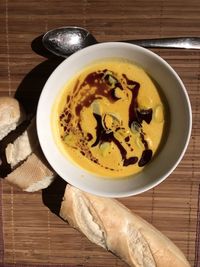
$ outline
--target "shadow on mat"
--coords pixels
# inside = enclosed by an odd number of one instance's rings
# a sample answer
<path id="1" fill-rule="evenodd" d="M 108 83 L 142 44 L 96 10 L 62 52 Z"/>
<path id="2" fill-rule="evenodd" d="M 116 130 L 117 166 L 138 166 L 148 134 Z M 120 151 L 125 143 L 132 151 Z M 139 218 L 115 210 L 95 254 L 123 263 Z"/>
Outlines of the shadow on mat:
<path id="1" fill-rule="evenodd" d="M 46 50 L 42 44 L 42 39 L 43 35 L 40 35 L 32 41 L 31 46 L 33 51 L 38 54 L 46 58 L 46 60 L 38 65 L 27 74 L 22 81 L 19 86 L 16 92 L 15 96 L 19 101 L 21 103 L 27 114 L 35 115 L 37 108 L 39 98 L 43 88 L 47 80 L 51 74 L 55 69 L 64 59 L 57 57 Z M 47 188 L 42 190 L 42 198 L 44 205 L 48 207 L 52 212 L 59 216 L 60 207 L 61 203 L 64 193 L 66 185 L 65 181 L 58 176 L 51 185 Z"/>
<path id="2" fill-rule="evenodd" d="M 47 58 L 47 60 L 43 62 L 34 68 L 25 78 L 22 82 L 20 87 L 18 89 L 16 96 L 22 104 L 28 113 L 32 113 L 36 111 L 38 101 L 42 90 L 47 80 L 56 67 L 63 61 L 63 58 L 59 58 L 52 54 L 47 50 L 46 50 L 42 44 L 42 39 L 43 35 L 40 35 L 32 41 L 31 47 L 34 52 L 42 56 Z M 42 198 L 44 205 L 48 207 L 52 212 L 59 216 L 59 213 L 62 200 L 67 183 L 61 178 L 58 175 L 51 185 L 47 188 L 42 190 Z M 28 95 L 30 91 L 30 96 Z M 23 93 L 26 92 L 26 94 Z"/>
<path id="3" fill-rule="evenodd" d="M 41 41 L 42 39 L 42 35 L 33 40 L 31 46 L 33 51 L 42 56 L 46 58 L 45 61 L 34 67 L 23 79 L 16 90 L 15 97 L 21 104 L 27 115 L 26 121 L 25 121 L 20 125 L 13 131 L 12 131 L 0 141 L 0 177 L 3 178 L 7 176 L 11 172 L 11 168 L 6 159 L 5 153 L 5 149 L 8 144 L 13 142 L 27 127 L 32 117 L 35 116 L 38 102 L 41 92 L 47 80 L 56 67 L 64 60 L 49 53 L 43 46 Z"/>
<path id="4" fill-rule="evenodd" d="M 66 189 L 67 182 L 58 176 L 53 182 L 50 186 L 45 189 L 42 190 L 42 198 L 44 205 L 48 207 L 51 211 L 52 212 L 58 216 L 59 216 L 60 209 L 62 200 L 64 195 L 65 187 Z"/>
<path id="5" fill-rule="evenodd" d="M 40 55 L 48 59 L 38 65 L 29 72 L 24 78 L 17 89 L 15 94 L 15 98 L 18 99 L 28 114 L 35 114 L 37 107 L 38 101 L 42 90 L 47 80 L 56 67 L 63 61 L 63 58 L 57 57 L 51 54 L 43 47 L 42 42 L 42 35 L 33 40 L 31 46 L 33 51 Z"/>
<path id="6" fill-rule="evenodd" d="M 20 103 L 24 109 L 29 119 L 29 124 L 31 119 L 36 113 L 39 98 L 43 88 L 47 80 L 56 67 L 63 61 L 63 58 L 56 57 L 48 52 L 43 46 L 41 41 L 42 39 L 42 35 L 32 41 L 31 47 L 33 51 L 42 56 L 46 58 L 45 61 L 36 66 L 25 76 L 16 90 L 15 97 Z M 60 207 L 62 199 L 64 194 L 65 188 L 67 183 L 61 178 L 57 177 L 51 185 L 47 188 L 42 191 L 42 199 L 44 204 L 54 213 L 59 216 Z M 16 130 L 12 132 L 0 142 L 0 177 L 5 177 L 11 170 L 10 165 L 6 164 L 5 153 L 5 149 L 7 144 L 15 140 L 27 127 L 27 122 L 23 122 Z"/>

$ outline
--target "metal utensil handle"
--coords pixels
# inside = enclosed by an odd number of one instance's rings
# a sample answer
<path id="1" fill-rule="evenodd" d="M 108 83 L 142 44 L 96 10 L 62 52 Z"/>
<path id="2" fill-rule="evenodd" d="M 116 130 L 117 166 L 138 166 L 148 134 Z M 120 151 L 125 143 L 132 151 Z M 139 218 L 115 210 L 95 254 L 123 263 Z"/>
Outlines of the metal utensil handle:
<path id="1" fill-rule="evenodd" d="M 139 40 L 131 40 L 124 41 L 122 42 L 126 42 L 134 44 L 148 48 L 174 48 L 193 49 L 200 49 L 200 37 L 179 37 L 175 38 L 165 38 L 157 39 Z"/>

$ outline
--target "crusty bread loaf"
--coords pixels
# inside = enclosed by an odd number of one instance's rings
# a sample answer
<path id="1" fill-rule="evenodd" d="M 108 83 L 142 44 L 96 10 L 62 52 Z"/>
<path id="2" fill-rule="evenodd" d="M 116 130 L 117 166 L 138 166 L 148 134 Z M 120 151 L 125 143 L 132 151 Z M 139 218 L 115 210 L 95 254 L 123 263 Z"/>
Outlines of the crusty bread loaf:
<path id="1" fill-rule="evenodd" d="M 39 141 L 37 137 L 36 126 L 35 118 L 33 118 L 27 129 L 12 143 L 8 144 L 5 152 L 7 161 L 11 166 L 12 172 L 5 177 L 5 178 L 10 184 L 15 185 L 22 189 L 23 191 L 32 192 L 40 190 L 45 188 L 49 186 L 55 178 L 56 174 L 51 168 L 44 157 L 39 145 Z"/>
<path id="2" fill-rule="evenodd" d="M 25 162 L 9 174 L 5 179 L 6 180 L 13 185 L 15 185 L 20 188 L 24 191 L 31 192 L 37 191 L 41 189 L 43 189 L 49 186 L 54 179 L 56 174 L 55 174 L 53 170 L 51 170 L 47 163 L 42 160 L 42 155 L 39 156 L 34 153 L 32 153 L 26 160 Z"/>
<path id="3" fill-rule="evenodd" d="M 40 149 L 39 142 L 37 136 L 35 119 L 34 117 L 28 127 L 13 143 L 9 143 L 6 148 L 4 152 L 5 156 L 5 163 L 11 164 L 11 172 L 5 178 L 8 182 L 12 184 L 17 186 L 23 190 L 29 192 L 33 192 L 48 187 L 54 179 L 56 175 L 54 171 L 50 167 L 45 159 L 41 150 Z M 0 97 L 0 140 L 4 138 L 7 134 L 13 130 L 24 120 L 25 116 L 19 103 L 16 99 L 9 97 Z"/>
<path id="4" fill-rule="evenodd" d="M 60 216 L 71 225 L 76 228 L 88 237 L 88 239 L 100 246 L 112 252 L 118 256 L 132 267 L 189 267 L 190 265 L 183 254 L 176 245 L 154 227 L 140 217 L 130 211 L 116 200 L 112 199 L 95 196 L 81 191 L 73 186 L 67 185 L 65 192 L 63 201 L 61 205 Z"/>
<path id="5" fill-rule="evenodd" d="M 2 140 L 6 135 L 17 127 L 21 122 L 24 118 L 25 116 L 19 103 L 17 100 L 11 97 L 0 97 L 0 140 Z"/>
<path id="6" fill-rule="evenodd" d="M 12 143 L 9 143 L 6 148 L 5 153 L 7 161 L 11 166 L 12 169 L 16 167 L 18 163 L 19 163 L 24 160 L 39 146 L 39 142 L 37 137 L 36 126 L 36 121 L 34 117 L 26 130 Z"/>

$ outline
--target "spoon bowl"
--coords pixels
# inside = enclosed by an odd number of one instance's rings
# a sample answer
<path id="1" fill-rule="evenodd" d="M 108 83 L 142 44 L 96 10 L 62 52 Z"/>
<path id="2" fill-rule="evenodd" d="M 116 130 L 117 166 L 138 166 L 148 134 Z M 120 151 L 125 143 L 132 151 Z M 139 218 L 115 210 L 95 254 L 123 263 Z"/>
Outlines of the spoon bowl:
<path id="1" fill-rule="evenodd" d="M 42 41 L 46 49 L 58 56 L 67 57 L 77 51 L 83 49 L 83 48 L 97 43 L 97 41 L 91 33 L 85 29 L 84 28 L 76 27 L 62 27 L 60 28 L 54 29 L 47 32 L 43 37 Z"/>

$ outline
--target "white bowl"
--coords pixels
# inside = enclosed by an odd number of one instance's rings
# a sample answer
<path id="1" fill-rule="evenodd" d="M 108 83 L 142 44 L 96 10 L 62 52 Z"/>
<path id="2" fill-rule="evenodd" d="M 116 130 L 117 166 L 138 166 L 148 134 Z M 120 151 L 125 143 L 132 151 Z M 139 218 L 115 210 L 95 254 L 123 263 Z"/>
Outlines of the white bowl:
<path id="1" fill-rule="evenodd" d="M 183 156 L 187 147 L 191 133 L 192 121 L 192 113 L 189 98 L 186 90 L 180 78 L 170 65 L 160 57 L 154 53 L 146 49 L 131 44 L 114 42 L 98 44 L 86 48 L 74 54 L 62 62 L 54 71 L 47 81 L 44 87 L 39 100 L 37 112 L 37 128 L 40 144 L 45 155 L 50 164 L 61 177 L 69 183 L 85 191 L 98 195 L 110 197 L 124 197 L 138 194 L 146 191 L 154 187 L 166 179 L 179 163 Z M 169 106 L 170 118 L 170 122 L 166 139 L 157 156 L 152 159 L 151 163 L 146 166 L 140 173 L 125 179 L 110 180 L 100 178 L 74 165 L 62 154 L 55 143 L 52 132 L 50 119 L 51 115 L 52 106 L 58 94 L 68 80 L 87 65 L 96 60 L 104 58 L 112 58 L 117 57 L 128 59 L 133 61 L 145 69 L 150 75 L 160 86 Z"/>

